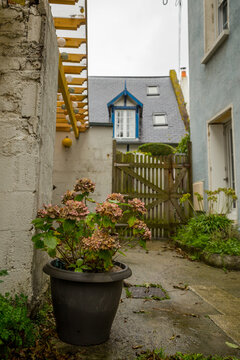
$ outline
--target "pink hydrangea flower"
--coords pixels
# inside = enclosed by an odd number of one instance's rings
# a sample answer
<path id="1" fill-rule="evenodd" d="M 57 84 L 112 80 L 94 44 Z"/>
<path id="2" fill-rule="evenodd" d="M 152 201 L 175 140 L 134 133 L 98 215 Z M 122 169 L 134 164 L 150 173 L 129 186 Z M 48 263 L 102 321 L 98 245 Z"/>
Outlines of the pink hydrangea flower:
<path id="1" fill-rule="evenodd" d="M 44 217 L 49 217 L 53 219 L 59 218 L 60 216 L 60 209 L 58 205 L 54 205 L 48 204 L 50 205 L 43 205 L 44 207 L 44 209 L 39 210 L 37 214 L 37 217 L 46 218 Z"/>
<path id="2" fill-rule="evenodd" d="M 61 208 L 61 217 L 67 219 L 79 221 L 85 218 L 89 213 L 89 211 L 85 204 L 81 201 L 68 200 L 63 208 Z"/>
<path id="3" fill-rule="evenodd" d="M 143 202 L 140 200 L 136 198 L 132 199 L 134 200 L 130 200 L 129 199 L 128 204 L 132 205 L 133 211 L 137 212 L 141 214 L 146 214 L 147 210 L 146 210 L 144 202 Z"/>
<path id="4" fill-rule="evenodd" d="M 107 232 L 103 230 L 95 230 L 91 237 L 85 238 L 82 239 L 83 248 L 86 250 L 91 251 L 110 250 L 117 251 L 120 247 L 120 245 L 118 239 L 114 236 L 112 236 Z"/>
<path id="5" fill-rule="evenodd" d="M 121 203 L 124 203 L 125 202 L 124 197 L 121 193 L 113 193 L 108 195 L 106 200 L 115 200 Z"/>
<path id="6" fill-rule="evenodd" d="M 133 229 L 134 228 L 140 231 L 141 235 L 141 237 L 145 240 L 151 240 L 151 232 L 147 226 L 146 223 L 145 223 L 141 220 L 136 220 L 135 224 L 133 225 Z"/>
<path id="7" fill-rule="evenodd" d="M 62 197 L 62 203 L 64 204 L 69 200 L 74 200 L 77 194 L 75 191 L 73 191 L 67 190 L 65 194 Z"/>
<path id="8" fill-rule="evenodd" d="M 123 213 L 122 209 L 115 203 L 111 203 L 107 201 L 106 201 L 101 204 L 98 204 L 96 208 L 96 213 L 98 213 L 102 216 L 106 216 L 110 218 L 112 222 L 116 222 L 118 220 L 122 217 Z"/>
<path id="9" fill-rule="evenodd" d="M 81 178 L 83 179 L 78 179 L 74 187 L 74 191 L 84 193 L 90 193 L 94 192 L 95 188 L 95 183 L 93 183 L 90 179 L 86 178 Z"/>

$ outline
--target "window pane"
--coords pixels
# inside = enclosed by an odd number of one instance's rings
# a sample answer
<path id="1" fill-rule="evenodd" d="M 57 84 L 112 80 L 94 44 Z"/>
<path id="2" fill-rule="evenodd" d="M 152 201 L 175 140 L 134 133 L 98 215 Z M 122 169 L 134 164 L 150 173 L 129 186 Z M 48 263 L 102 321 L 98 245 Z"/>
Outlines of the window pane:
<path id="1" fill-rule="evenodd" d="M 154 114 L 153 117 L 153 125 L 167 125 L 167 119 L 165 114 Z"/>
<path id="2" fill-rule="evenodd" d="M 135 138 L 136 124 L 136 112 L 133 110 L 116 110 L 115 113 L 115 137 L 118 138 Z"/>
<path id="3" fill-rule="evenodd" d="M 159 90 L 158 86 L 148 86 L 147 91 L 147 95 L 159 95 Z"/>

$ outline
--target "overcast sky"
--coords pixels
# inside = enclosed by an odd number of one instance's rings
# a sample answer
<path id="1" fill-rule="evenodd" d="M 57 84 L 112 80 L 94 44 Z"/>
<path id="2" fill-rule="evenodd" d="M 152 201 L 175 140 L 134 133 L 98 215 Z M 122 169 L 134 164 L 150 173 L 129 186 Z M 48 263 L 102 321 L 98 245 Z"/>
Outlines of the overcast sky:
<path id="1" fill-rule="evenodd" d="M 178 42 L 179 38 L 179 6 L 175 6 L 180 0 L 168 0 L 168 4 L 164 6 L 162 0 L 88 0 L 88 76 L 157 76 L 168 75 L 170 69 L 176 69 L 178 72 L 179 62 Z M 188 67 L 188 45 L 187 22 L 187 0 L 182 0 L 181 43 L 181 67 Z M 79 14 L 79 5 L 83 4 L 83 0 L 79 0 L 79 3 L 74 6 L 67 6 L 61 5 L 53 6 L 53 12 L 54 16 L 60 16 L 64 17 L 73 14 Z M 62 36 L 83 37 L 81 27 L 78 32 L 72 31 L 58 31 L 58 35 Z M 71 52 L 80 52 L 78 49 L 74 51 L 71 48 Z M 80 50 L 84 51 L 84 47 Z"/>

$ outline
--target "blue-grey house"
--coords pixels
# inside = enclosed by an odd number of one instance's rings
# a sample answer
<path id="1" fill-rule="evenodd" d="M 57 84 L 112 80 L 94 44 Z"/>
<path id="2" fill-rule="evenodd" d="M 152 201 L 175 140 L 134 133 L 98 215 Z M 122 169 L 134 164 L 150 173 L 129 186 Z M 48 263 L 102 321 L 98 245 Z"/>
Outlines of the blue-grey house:
<path id="1" fill-rule="evenodd" d="M 190 86 L 190 122 L 192 146 L 193 172 L 193 189 L 201 192 L 205 189 L 214 190 L 219 187 L 230 187 L 235 189 L 236 193 L 239 193 L 240 183 L 240 169 L 237 165 L 240 161 L 240 55 L 240 23 L 239 19 L 240 13 L 240 0 L 207 0 L 201 1 L 189 0 L 188 4 L 189 34 L 189 50 L 190 68 L 189 72 Z M 231 217 L 239 222 L 239 201 L 232 207 Z"/>
<path id="2" fill-rule="evenodd" d="M 151 142 L 160 142 L 173 145 L 177 145 L 186 132 L 184 124 L 181 116 L 173 87 L 169 76 L 161 77 L 90 77 L 88 78 L 89 98 L 89 111 L 90 125 L 101 125 L 113 127 L 113 136 L 116 140 L 118 149 L 123 151 L 136 150 L 140 144 Z"/>

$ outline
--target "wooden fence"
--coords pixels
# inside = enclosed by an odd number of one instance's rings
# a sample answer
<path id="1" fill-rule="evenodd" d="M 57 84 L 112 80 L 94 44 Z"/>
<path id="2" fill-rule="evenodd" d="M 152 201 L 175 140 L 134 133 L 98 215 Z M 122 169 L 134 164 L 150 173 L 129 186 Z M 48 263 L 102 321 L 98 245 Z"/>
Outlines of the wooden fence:
<path id="1" fill-rule="evenodd" d="M 113 165 L 112 188 L 113 192 L 121 193 L 130 198 L 138 198 L 145 202 L 146 207 L 148 211 L 145 217 L 145 220 L 152 232 L 152 238 L 169 238 L 174 232 L 177 226 L 186 222 L 190 215 L 191 210 L 187 202 L 181 204 L 179 200 L 183 195 L 192 191 L 191 168 L 191 144 L 189 144 L 189 155 L 177 155 L 161 156 L 155 157 L 142 154 L 126 154 L 116 151 L 116 144 L 114 140 L 113 151 Z"/>

